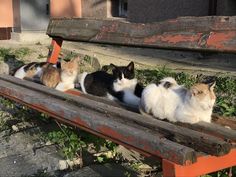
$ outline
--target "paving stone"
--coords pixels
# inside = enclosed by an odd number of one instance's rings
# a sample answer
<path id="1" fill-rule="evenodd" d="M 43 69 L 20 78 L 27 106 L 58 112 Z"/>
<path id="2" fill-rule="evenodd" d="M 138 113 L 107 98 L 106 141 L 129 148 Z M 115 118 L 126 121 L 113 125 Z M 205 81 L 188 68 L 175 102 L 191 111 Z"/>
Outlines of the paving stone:
<path id="1" fill-rule="evenodd" d="M 104 164 L 98 165 L 100 164 L 94 164 L 72 172 L 65 175 L 62 177 L 128 177 L 126 176 L 134 177 L 138 175 L 138 174 L 128 169 L 127 169 L 119 164 Z"/>

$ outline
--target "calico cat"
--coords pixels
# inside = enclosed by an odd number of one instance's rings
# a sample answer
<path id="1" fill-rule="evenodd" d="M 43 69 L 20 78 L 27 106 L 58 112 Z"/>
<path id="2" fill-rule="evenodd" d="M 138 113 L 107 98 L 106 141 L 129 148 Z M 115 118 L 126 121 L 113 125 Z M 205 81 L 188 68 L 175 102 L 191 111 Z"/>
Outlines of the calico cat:
<path id="1" fill-rule="evenodd" d="M 83 93 L 95 95 L 95 96 L 106 97 L 111 100 L 118 100 L 130 106 L 134 107 L 138 107 L 141 95 L 143 88 L 137 81 L 138 80 L 133 77 L 135 77 L 134 68 L 134 64 L 135 63 L 131 62 L 126 66 L 117 66 L 113 64 L 109 64 L 112 69 L 112 74 L 110 74 L 105 71 L 97 71 L 89 74 L 86 72 L 80 74 L 78 78 L 81 89 Z"/>
<path id="2" fill-rule="evenodd" d="M 75 88 L 74 87 L 75 83 L 74 83 L 76 79 L 78 71 L 78 59 L 80 58 L 76 58 L 67 62 L 65 61 L 61 61 L 60 66 L 61 67 L 56 68 L 50 65 L 43 69 L 43 72 L 40 79 L 43 84 L 49 87 L 54 88 L 57 90 L 62 91 L 64 91 Z"/>
<path id="3" fill-rule="evenodd" d="M 41 75 L 44 68 L 45 68 L 49 65 L 53 65 L 52 64 L 45 62 L 33 62 L 28 64 L 27 64 L 20 67 L 16 69 L 16 70 L 13 75 L 14 76 L 20 79 L 33 78 L 31 79 L 36 78 L 40 78 Z"/>
<path id="4" fill-rule="evenodd" d="M 176 122 L 177 121 L 191 124 L 196 123 L 200 121 L 211 122 L 211 116 L 213 108 L 216 98 L 214 91 L 215 81 L 208 84 L 198 83 L 194 85 L 189 89 L 186 89 L 184 86 L 178 85 L 174 78 L 169 77 L 164 79 L 158 84 L 151 84 L 146 87 L 143 91 L 140 103 L 140 112 L 143 114 L 151 114 L 155 117 L 162 119 L 166 119 L 172 122 Z"/>

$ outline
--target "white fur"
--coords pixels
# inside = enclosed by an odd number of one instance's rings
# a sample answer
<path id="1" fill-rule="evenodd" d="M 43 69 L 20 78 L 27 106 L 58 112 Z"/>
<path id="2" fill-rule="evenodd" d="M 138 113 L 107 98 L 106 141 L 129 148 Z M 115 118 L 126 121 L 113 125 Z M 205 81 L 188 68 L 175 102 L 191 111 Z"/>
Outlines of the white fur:
<path id="1" fill-rule="evenodd" d="M 126 90 L 130 90 L 134 91 L 137 83 L 137 79 L 131 79 L 131 80 L 124 78 L 124 76 L 122 73 L 122 78 L 121 80 L 117 79 L 113 84 L 114 91 L 117 91 L 115 92 Z"/>
<path id="2" fill-rule="evenodd" d="M 124 95 L 123 102 L 127 104 L 128 105 L 133 106 L 131 107 L 136 107 L 138 108 L 140 102 L 140 98 L 138 97 L 134 94 L 134 90 L 131 90 L 127 89 L 129 90 L 124 90 Z"/>
<path id="3" fill-rule="evenodd" d="M 65 91 L 70 89 L 74 89 L 75 85 L 74 82 L 77 76 L 77 72 L 76 71 L 74 72 L 71 74 L 70 74 L 66 72 L 61 72 L 61 80 L 58 84 L 55 89 L 61 91 Z"/>
<path id="4" fill-rule="evenodd" d="M 156 117 L 160 119 L 167 119 L 170 121 L 174 122 L 178 121 L 188 123 L 196 123 L 200 121 L 211 122 L 211 117 L 213 106 L 215 101 L 207 97 L 201 101 L 197 100 L 197 98 L 191 95 L 190 91 L 182 86 L 178 85 L 174 79 L 166 78 L 161 81 L 162 82 L 158 86 L 155 84 L 151 84 L 146 87 L 143 91 L 140 103 L 141 110 Z M 171 82 L 172 86 L 168 89 L 163 86 L 166 81 Z"/>
<path id="5" fill-rule="evenodd" d="M 124 93 L 123 102 L 128 105 L 135 107 L 137 107 L 139 106 L 140 98 L 135 95 L 134 93 L 137 82 L 137 79 L 131 79 L 131 80 L 124 78 L 124 74 L 122 74 L 122 78 L 121 80 L 117 79 L 113 84 L 113 87 L 114 91 L 118 92 L 119 91 L 123 91 Z"/>
<path id="6" fill-rule="evenodd" d="M 23 78 L 26 77 L 27 74 L 24 70 L 24 69 L 26 65 L 25 65 L 21 67 L 15 72 L 14 77 L 21 79 L 25 79 Z M 36 70 L 35 76 L 38 77 L 40 77 L 42 73 L 43 72 L 41 67 L 37 67 Z"/>
<path id="7" fill-rule="evenodd" d="M 78 75 L 77 79 L 79 84 L 80 84 L 81 89 L 83 93 L 87 94 L 84 84 L 84 81 L 86 77 L 88 74 L 87 72 L 83 72 L 83 73 Z"/>
<path id="8" fill-rule="evenodd" d="M 112 101 L 117 101 L 118 99 L 110 94 L 108 92 L 106 98 L 107 98 Z"/>
<path id="9" fill-rule="evenodd" d="M 22 79 L 26 76 L 26 72 L 24 70 L 25 65 L 21 67 L 15 72 L 14 77 L 21 79 Z"/>
<path id="10" fill-rule="evenodd" d="M 24 70 L 25 65 L 21 67 L 15 72 L 14 76 L 20 79 L 22 79 L 26 76 L 26 72 Z"/>

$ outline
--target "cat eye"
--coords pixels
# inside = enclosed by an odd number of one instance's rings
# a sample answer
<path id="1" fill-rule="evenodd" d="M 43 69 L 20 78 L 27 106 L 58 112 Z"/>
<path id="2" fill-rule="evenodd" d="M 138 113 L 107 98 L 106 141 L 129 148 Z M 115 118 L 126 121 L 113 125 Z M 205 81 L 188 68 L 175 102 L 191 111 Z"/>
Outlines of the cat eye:
<path id="1" fill-rule="evenodd" d="M 198 91 L 198 94 L 203 94 L 203 91 Z"/>

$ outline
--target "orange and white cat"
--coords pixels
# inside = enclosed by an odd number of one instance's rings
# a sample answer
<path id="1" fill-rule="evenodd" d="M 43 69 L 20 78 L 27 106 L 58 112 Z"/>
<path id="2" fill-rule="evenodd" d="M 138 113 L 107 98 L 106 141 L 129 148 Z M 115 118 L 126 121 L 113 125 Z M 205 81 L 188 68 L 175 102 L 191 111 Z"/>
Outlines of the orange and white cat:
<path id="1" fill-rule="evenodd" d="M 61 91 L 65 91 L 71 89 L 72 89 L 75 87 L 75 83 L 74 83 L 77 77 L 78 69 L 78 58 L 76 58 L 72 60 L 67 62 L 66 61 L 62 61 L 60 67 L 60 69 L 54 67 L 50 65 L 43 69 L 43 71 L 40 79 L 43 84 L 49 87 L 54 88 L 57 90 Z"/>
<path id="2" fill-rule="evenodd" d="M 162 119 L 166 119 L 172 122 L 176 122 L 177 121 L 191 124 L 196 123 L 200 121 L 211 122 L 211 117 L 214 105 L 216 98 L 214 91 L 215 82 L 210 83 L 208 84 L 198 83 L 194 85 L 189 89 L 185 88 L 184 86 L 178 85 L 174 78 L 168 77 L 163 79 L 162 79 L 158 85 L 154 84 L 150 84 L 143 90 L 141 99 L 140 104 L 140 112 L 144 114 L 150 114 L 157 118 Z"/>

